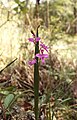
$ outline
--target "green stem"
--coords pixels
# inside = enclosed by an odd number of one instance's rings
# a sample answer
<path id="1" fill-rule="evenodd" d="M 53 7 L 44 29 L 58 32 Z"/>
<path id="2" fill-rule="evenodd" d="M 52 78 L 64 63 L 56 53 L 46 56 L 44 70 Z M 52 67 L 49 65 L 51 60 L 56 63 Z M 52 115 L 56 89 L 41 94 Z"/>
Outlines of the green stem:
<path id="1" fill-rule="evenodd" d="M 35 119 L 38 120 L 38 109 L 39 95 L 39 71 L 38 58 L 36 58 L 37 63 L 35 64 L 34 65 L 34 109 L 35 115 Z M 38 52 L 39 54 L 39 43 L 38 41 L 35 45 L 35 56 Z M 36 37 L 38 37 L 38 27 L 37 30 Z"/>

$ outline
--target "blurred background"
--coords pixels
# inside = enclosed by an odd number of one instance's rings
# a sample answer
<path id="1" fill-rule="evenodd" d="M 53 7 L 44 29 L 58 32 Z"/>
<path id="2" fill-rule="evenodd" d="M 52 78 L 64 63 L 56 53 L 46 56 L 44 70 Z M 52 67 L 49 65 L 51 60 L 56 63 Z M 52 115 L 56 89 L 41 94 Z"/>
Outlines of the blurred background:
<path id="1" fill-rule="evenodd" d="M 35 34 L 36 32 L 37 26 L 40 25 L 39 30 L 39 36 L 44 43 L 48 46 L 49 46 L 49 57 L 44 65 L 40 63 L 39 71 L 40 75 L 40 78 L 39 93 L 41 97 L 40 102 L 40 104 L 43 104 L 43 102 L 46 98 L 46 104 L 50 102 L 51 106 L 51 114 L 47 112 L 48 105 L 44 110 L 46 109 L 46 113 L 50 116 L 50 114 L 52 116 L 52 120 L 72 120 L 77 120 L 77 0 L 40 0 L 40 2 L 38 12 L 38 18 L 37 20 L 36 4 L 36 0 L 0 0 L 0 70 L 2 70 L 5 66 L 16 58 L 17 58 L 17 61 L 11 65 L 1 74 L 0 75 L 0 93 L 4 93 L 4 90 L 9 92 L 5 94 L 5 98 L 4 101 L 6 101 L 6 97 L 11 93 L 13 92 L 13 94 L 17 95 L 24 92 L 26 89 L 33 90 L 33 67 L 28 66 L 28 60 L 29 60 L 33 57 L 34 51 L 34 45 L 28 41 L 28 37 L 32 37 L 31 31 L 32 29 Z M 27 101 L 32 103 L 33 97 L 34 97 L 32 93 L 28 93 L 24 98 L 26 97 L 26 101 Z M 27 106 L 25 106 L 29 103 L 24 103 L 24 107 L 26 111 Z M 51 120 L 51 118 L 49 117 L 45 120 Z M 14 87 L 16 86 L 16 89 L 11 88 Z M 20 104 L 22 100 L 21 98 L 19 104 Z M 8 90 L 7 86 L 10 87 Z M 21 116 L 21 113 L 20 116 L 19 120 L 20 120 Z M 53 119 L 53 115 L 54 116 L 56 117 Z M 10 83 L 9 85 L 9 81 L 10 79 Z"/>

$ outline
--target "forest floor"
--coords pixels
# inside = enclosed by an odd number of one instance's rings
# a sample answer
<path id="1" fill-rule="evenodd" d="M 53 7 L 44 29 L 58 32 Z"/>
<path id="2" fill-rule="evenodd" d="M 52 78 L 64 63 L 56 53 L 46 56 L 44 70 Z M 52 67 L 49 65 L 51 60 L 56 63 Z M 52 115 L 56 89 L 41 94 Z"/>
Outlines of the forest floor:
<path id="1" fill-rule="evenodd" d="M 55 54 L 52 54 L 48 60 L 46 61 L 45 65 L 40 65 L 39 70 L 40 77 L 39 90 L 39 103 L 40 109 L 39 120 L 77 120 L 77 81 L 76 77 L 77 71 L 75 67 L 74 66 L 74 70 L 72 67 L 72 63 L 65 67 L 64 66 L 64 62 L 63 64 L 61 60 L 60 62 Z M 35 120 L 34 115 L 34 102 L 33 79 L 33 67 L 26 66 L 25 60 L 19 64 L 11 67 L 4 71 L 0 74 L 0 119 L 7 120 Z M 14 96 L 12 100 L 9 101 L 10 96 Z M 50 115 L 52 117 L 49 119 Z M 68 69 L 68 73 L 67 71 Z"/>

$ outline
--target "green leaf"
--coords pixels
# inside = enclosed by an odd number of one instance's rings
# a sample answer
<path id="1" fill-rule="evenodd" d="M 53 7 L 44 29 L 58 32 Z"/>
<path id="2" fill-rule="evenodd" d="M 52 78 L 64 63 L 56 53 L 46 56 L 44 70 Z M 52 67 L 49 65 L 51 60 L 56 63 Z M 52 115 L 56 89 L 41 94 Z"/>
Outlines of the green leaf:
<path id="1" fill-rule="evenodd" d="M 71 98 L 67 98 L 67 99 L 62 100 L 61 104 L 62 104 L 70 100 L 71 100 Z"/>
<path id="2" fill-rule="evenodd" d="M 5 94 L 3 95 L 8 95 L 9 93 L 9 91 L 5 90 L 2 91 L 1 89 L 0 93 Z"/>
<path id="3" fill-rule="evenodd" d="M 1 73 L 8 67 L 17 60 L 17 58 L 15 59 L 11 62 L 6 65 L 1 71 L 0 69 L 0 73 Z"/>
<path id="4" fill-rule="evenodd" d="M 10 94 L 7 96 L 6 97 L 4 100 L 4 107 L 7 108 L 8 108 L 11 103 L 12 102 L 14 98 L 14 94 Z"/>
<path id="5" fill-rule="evenodd" d="M 15 91 L 16 89 L 16 87 L 14 86 L 9 86 L 11 87 L 7 87 L 5 90 L 9 91 L 7 92 L 11 91 Z"/>

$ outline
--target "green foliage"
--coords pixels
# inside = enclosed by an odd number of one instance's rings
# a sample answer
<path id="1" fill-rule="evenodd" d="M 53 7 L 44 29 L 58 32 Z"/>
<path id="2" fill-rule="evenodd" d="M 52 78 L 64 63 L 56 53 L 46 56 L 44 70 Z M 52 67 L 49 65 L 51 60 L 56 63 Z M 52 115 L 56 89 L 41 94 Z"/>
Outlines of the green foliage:
<path id="1" fill-rule="evenodd" d="M 15 13 L 21 13 L 21 11 L 24 15 L 27 11 L 27 4 L 25 0 L 24 1 L 16 0 L 15 1 L 15 2 L 17 5 L 18 6 L 13 9 L 17 12 Z"/>
<path id="2" fill-rule="evenodd" d="M 14 94 L 9 94 L 9 96 L 8 94 L 4 100 L 4 106 L 6 110 L 10 105 L 14 98 Z"/>

